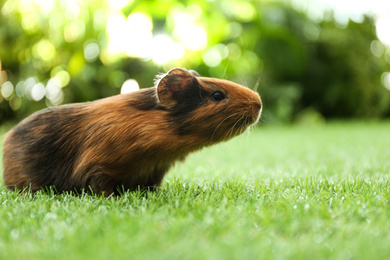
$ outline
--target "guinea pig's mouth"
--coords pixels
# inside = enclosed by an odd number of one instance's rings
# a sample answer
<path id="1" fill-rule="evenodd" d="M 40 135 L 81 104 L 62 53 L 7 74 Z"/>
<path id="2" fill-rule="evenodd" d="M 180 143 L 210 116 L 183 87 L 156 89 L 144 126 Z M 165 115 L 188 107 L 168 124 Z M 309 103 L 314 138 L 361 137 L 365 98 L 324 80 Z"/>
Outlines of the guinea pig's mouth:
<path id="1" fill-rule="evenodd" d="M 245 129 L 253 125 L 257 124 L 259 120 L 261 115 L 261 110 L 262 110 L 261 108 L 255 112 L 251 113 L 247 116 L 244 115 L 244 121 L 241 126 L 241 128 L 245 128 Z"/>
<path id="2" fill-rule="evenodd" d="M 257 117 L 255 114 L 254 118 L 255 118 L 253 123 L 254 125 L 258 123 L 261 117 L 263 107 L 261 105 L 260 108 L 258 111 Z"/>
<path id="3" fill-rule="evenodd" d="M 241 134 L 247 130 L 249 126 L 256 124 L 259 120 L 261 112 L 261 107 L 259 110 L 253 111 L 247 111 L 241 114 L 237 112 L 230 115 L 223 119 L 215 129 L 212 135 L 211 140 L 212 141 L 224 140 L 228 140 L 236 136 Z"/>

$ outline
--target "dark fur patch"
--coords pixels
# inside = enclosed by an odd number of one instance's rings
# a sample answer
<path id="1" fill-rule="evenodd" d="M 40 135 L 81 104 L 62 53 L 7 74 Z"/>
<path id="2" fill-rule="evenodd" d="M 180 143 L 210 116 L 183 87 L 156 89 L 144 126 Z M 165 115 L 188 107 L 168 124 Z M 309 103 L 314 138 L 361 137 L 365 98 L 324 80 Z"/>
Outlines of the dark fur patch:
<path id="1" fill-rule="evenodd" d="M 194 84 L 183 91 L 177 93 L 177 100 L 180 100 L 171 112 L 169 121 L 173 123 L 176 129 L 176 134 L 184 135 L 189 133 L 194 130 L 187 127 L 183 127 L 182 123 L 188 119 L 191 113 L 208 101 L 209 94 L 198 82 L 194 82 Z"/>
<path id="2" fill-rule="evenodd" d="M 15 139 L 20 147 L 24 147 L 25 151 L 23 151 L 24 157 L 23 165 L 28 165 L 24 171 L 31 177 L 36 180 L 36 184 L 42 187 L 52 185 L 54 185 L 58 191 L 68 190 L 73 186 L 69 183 L 69 177 L 73 169 L 74 161 L 77 155 L 77 149 L 79 146 L 73 142 L 76 138 L 77 134 L 77 128 L 81 123 L 81 117 L 74 107 L 64 106 L 60 108 L 47 109 L 35 115 L 34 120 L 29 121 L 27 125 L 23 124 L 16 127 L 14 133 Z"/>
<path id="3" fill-rule="evenodd" d="M 211 94 L 221 89 L 213 83 L 210 83 L 206 81 L 202 81 L 202 83 L 205 83 L 212 88 L 206 90 L 197 80 L 194 85 L 179 93 L 178 100 L 180 100 L 173 110 L 170 114 L 170 120 L 173 124 L 175 129 L 175 133 L 182 136 L 190 134 L 195 132 L 199 132 L 199 125 L 203 125 L 211 120 L 216 120 L 221 116 L 216 113 L 213 113 L 205 116 L 201 116 L 198 121 L 193 119 L 193 114 L 198 108 L 202 107 L 205 103 L 210 101 Z M 208 129 L 203 129 L 206 131 L 211 131 Z"/>
<path id="4" fill-rule="evenodd" d="M 206 123 L 210 122 L 210 120 L 216 120 L 218 119 L 220 115 L 214 114 L 212 115 L 204 116 L 200 118 L 197 120 L 183 120 L 180 125 L 177 126 L 175 133 L 182 136 L 188 135 L 192 133 L 196 133 L 200 135 L 208 135 L 212 130 L 209 129 L 204 127 L 203 128 L 199 128 L 202 124 L 202 126 Z"/>
<path id="5" fill-rule="evenodd" d="M 136 98 L 132 98 L 129 105 L 143 111 L 152 110 L 160 110 L 164 109 L 157 101 L 156 103 L 157 97 L 156 90 L 155 86 L 150 88 L 142 89 L 136 93 L 134 93 Z"/>

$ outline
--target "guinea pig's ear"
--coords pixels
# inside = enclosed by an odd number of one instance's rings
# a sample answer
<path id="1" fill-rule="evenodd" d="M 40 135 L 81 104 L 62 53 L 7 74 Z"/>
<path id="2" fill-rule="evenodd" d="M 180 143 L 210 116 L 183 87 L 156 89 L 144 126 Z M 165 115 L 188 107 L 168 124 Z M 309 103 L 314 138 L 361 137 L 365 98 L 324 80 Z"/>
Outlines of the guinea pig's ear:
<path id="1" fill-rule="evenodd" d="M 192 70 L 188 71 L 192 73 L 190 74 L 192 74 L 196 77 L 200 77 L 199 73 L 196 71 Z"/>
<path id="2" fill-rule="evenodd" d="M 158 98 L 162 106 L 168 109 L 172 109 L 176 105 L 178 101 L 178 93 L 194 85 L 197 81 L 194 76 L 191 72 L 180 68 L 176 68 L 171 70 L 166 74 L 162 75 L 162 77 L 156 82 L 157 92 Z"/>

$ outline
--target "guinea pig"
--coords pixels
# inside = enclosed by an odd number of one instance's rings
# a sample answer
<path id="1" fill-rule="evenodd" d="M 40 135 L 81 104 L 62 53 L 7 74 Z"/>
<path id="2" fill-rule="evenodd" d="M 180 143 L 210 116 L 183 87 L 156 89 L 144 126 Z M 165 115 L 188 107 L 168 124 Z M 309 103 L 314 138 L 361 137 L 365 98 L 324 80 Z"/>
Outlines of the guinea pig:
<path id="1" fill-rule="evenodd" d="M 3 176 L 5 185 L 11 190 L 22 190 L 26 188 L 34 192 L 46 187 L 53 187 L 57 192 L 72 191 L 91 191 L 97 194 L 107 196 L 111 194 L 119 195 L 123 190 L 152 189 L 159 186 L 168 169 L 177 161 L 183 160 L 189 153 L 219 142 L 227 140 L 244 132 L 249 126 L 258 122 L 262 108 L 262 102 L 258 93 L 230 81 L 213 78 L 201 77 L 194 71 L 176 68 L 165 74 L 157 76 L 154 87 L 139 90 L 131 93 L 118 95 L 90 102 L 64 105 L 44 109 L 33 114 L 25 119 L 7 133 L 4 143 L 4 153 L 3 158 L 4 172 Z"/>

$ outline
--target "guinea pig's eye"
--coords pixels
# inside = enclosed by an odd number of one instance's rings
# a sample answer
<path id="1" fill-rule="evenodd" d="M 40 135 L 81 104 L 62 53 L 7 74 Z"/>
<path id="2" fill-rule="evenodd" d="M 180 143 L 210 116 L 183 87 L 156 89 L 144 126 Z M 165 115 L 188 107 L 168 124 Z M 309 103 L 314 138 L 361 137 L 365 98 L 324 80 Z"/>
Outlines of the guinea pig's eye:
<path id="1" fill-rule="evenodd" d="M 217 91 L 218 92 L 213 93 L 211 97 L 213 101 L 220 101 L 224 99 L 225 97 L 221 92 Z"/>

